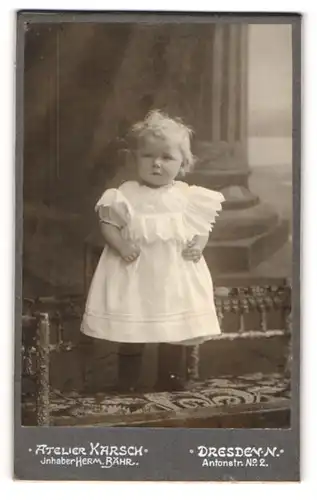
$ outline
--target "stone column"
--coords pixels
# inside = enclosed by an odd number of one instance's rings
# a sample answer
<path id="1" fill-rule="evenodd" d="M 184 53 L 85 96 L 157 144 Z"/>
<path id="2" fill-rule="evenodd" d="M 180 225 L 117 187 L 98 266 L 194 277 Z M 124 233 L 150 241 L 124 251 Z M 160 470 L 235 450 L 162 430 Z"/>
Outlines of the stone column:
<path id="1" fill-rule="evenodd" d="M 210 114 L 210 119 L 204 122 L 210 124 L 209 130 L 204 132 L 204 140 L 196 140 L 195 151 L 198 160 L 195 170 L 187 178 L 188 182 L 221 191 L 225 198 L 224 209 L 217 221 L 205 254 L 207 262 L 212 270 L 213 275 L 226 276 L 239 273 L 248 274 L 252 268 L 270 256 L 286 241 L 288 234 L 288 222 L 280 219 L 271 207 L 265 204 L 249 190 L 248 181 L 251 172 L 248 166 L 247 150 L 248 44 L 248 25 L 239 24 L 218 24 L 214 27 L 210 72 L 210 108 L 203 111 Z M 209 92 L 205 85 L 204 92 Z"/>

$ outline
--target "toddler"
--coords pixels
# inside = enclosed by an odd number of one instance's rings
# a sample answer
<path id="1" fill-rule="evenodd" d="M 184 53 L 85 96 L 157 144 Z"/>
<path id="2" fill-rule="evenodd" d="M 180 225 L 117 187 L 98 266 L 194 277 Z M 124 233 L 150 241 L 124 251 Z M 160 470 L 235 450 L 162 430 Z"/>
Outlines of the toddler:
<path id="1" fill-rule="evenodd" d="M 173 119 L 158 111 L 151 111 L 143 121 L 133 126 L 131 132 L 132 149 L 131 153 L 136 173 L 136 180 L 125 182 L 117 189 L 108 189 L 103 193 L 96 206 L 105 245 L 91 284 L 81 328 L 83 333 L 92 337 L 121 343 L 121 369 L 126 371 L 129 384 L 137 372 L 136 363 L 140 364 L 140 347 L 146 343 L 172 344 L 178 346 L 190 345 L 200 343 L 220 333 L 214 302 L 212 278 L 202 254 L 224 198 L 221 193 L 177 180 L 190 170 L 194 161 L 190 146 L 191 130 L 178 119 Z M 168 370 L 170 378 L 177 380 L 172 368 Z"/>

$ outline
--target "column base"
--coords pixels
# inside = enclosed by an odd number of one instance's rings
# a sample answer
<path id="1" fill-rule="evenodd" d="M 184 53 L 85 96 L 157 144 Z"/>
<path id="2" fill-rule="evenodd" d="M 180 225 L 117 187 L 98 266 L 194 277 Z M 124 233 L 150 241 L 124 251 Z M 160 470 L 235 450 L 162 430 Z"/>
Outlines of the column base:
<path id="1" fill-rule="evenodd" d="M 204 253 L 205 259 L 213 277 L 220 275 L 232 273 L 247 272 L 251 271 L 257 265 L 267 259 L 285 244 L 289 235 L 289 221 L 285 220 L 281 220 L 267 232 L 251 237 L 239 240 L 215 241 L 210 241 L 207 246 Z"/>

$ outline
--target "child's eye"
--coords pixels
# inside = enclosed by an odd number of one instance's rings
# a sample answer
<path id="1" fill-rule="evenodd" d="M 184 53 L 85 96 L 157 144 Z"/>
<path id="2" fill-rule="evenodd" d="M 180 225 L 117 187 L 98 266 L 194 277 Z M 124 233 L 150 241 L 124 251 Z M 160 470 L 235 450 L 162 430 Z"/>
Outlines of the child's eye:
<path id="1" fill-rule="evenodd" d="M 169 155 L 170 154 L 165 154 L 164 156 L 163 154 L 163 159 L 168 160 L 173 160 L 174 159 L 173 156 Z"/>
<path id="2" fill-rule="evenodd" d="M 142 157 L 147 158 L 151 158 L 152 157 L 151 153 L 147 153 L 145 152 L 141 154 Z"/>

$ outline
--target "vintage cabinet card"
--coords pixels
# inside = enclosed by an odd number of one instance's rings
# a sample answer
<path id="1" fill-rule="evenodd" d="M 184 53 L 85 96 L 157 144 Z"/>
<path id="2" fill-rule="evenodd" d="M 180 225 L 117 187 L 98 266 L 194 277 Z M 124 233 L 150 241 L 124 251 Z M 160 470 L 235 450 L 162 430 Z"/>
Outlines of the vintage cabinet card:
<path id="1" fill-rule="evenodd" d="M 285 481 L 299 481 L 299 333 L 300 163 L 300 14 L 97 13 L 24 11 L 17 13 L 16 217 L 15 448 L 15 476 L 19 479 L 36 480 Z"/>

